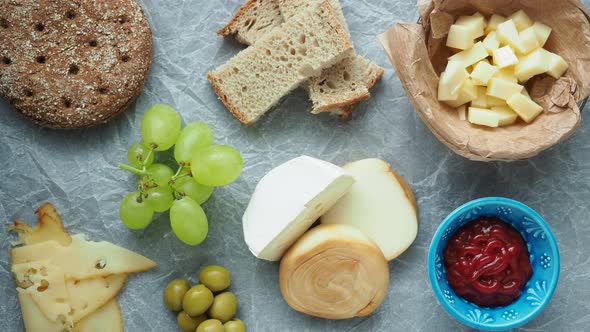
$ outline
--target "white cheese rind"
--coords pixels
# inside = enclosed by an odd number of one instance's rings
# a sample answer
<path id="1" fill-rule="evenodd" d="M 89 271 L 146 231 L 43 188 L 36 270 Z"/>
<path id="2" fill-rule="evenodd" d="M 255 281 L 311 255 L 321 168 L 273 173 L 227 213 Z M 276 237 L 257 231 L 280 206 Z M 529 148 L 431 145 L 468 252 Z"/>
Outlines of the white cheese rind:
<path id="1" fill-rule="evenodd" d="M 253 194 L 243 217 L 243 228 L 245 241 L 251 251 L 256 257 L 271 261 L 279 260 L 283 254 L 310 226 L 348 191 L 354 180 L 345 170 L 331 163 L 306 156 L 302 156 L 289 161 L 273 169 L 260 180 Z"/>

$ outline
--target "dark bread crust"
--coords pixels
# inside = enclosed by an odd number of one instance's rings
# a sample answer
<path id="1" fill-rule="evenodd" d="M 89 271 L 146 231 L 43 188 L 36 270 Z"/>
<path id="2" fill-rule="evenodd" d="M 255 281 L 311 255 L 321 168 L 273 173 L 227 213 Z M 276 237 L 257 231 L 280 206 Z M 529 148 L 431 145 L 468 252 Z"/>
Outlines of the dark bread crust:
<path id="1" fill-rule="evenodd" d="M 135 0 L 83 0 L 45 1 L 21 0 L 21 1 L 0 1 L 0 95 L 6 98 L 18 113 L 41 125 L 56 128 L 83 128 L 106 122 L 122 112 L 134 101 L 141 92 L 151 64 L 152 50 L 151 30 L 142 9 Z"/>

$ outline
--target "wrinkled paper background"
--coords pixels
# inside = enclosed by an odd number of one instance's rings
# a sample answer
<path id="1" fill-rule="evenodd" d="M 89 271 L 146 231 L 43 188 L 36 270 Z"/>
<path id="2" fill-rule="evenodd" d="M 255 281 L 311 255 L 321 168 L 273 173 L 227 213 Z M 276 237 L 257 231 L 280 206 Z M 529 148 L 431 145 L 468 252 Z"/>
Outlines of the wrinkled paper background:
<path id="1" fill-rule="evenodd" d="M 242 0 L 192 1 L 142 0 L 154 33 L 154 61 L 145 89 L 131 109 L 106 125 L 80 131 L 56 131 L 38 127 L 13 113 L 5 102 L 0 102 L 0 228 L 0 331 L 23 331 L 23 325 L 10 268 L 8 252 L 12 238 L 6 234 L 6 226 L 15 218 L 34 221 L 34 210 L 45 201 L 54 202 L 70 233 L 87 233 L 94 239 L 111 241 L 154 259 L 160 265 L 151 271 L 130 277 L 119 298 L 127 331 L 176 331 L 176 316 L 163 307 L 162 290 L 171 278 L 184 277 L 196 282 L 196 273 L 204 264 L 222 264 L 232 272 L 232 288 L 240 302 L 238 316 L 246 322 L 249 331 L 453 331 L 468 330 L 448 315 L 435 298 L 427 277 L 427 251 L 432 236 L 442 219 L 459 205 L 478 197 L 497 195 L 513 198 L 528 204 L 546 218 L 558 239 L 562 260 L 561 279 L 553 299 L 542 314 L 523 328 L 528 331 L 584 331 L 589 325 L 590 240 L 590 142 L 590 125 L 585 121 L 574 136 L 557 146 L 526 162 L 488 163 L 472 162 L 456 155 L 436 139 L 417 116 L 376 37 L 396 22 L 412 22 L 418 18 L 414 0 L 341 0 L 358 53 L 366 55 L 387 69 L 384 78 L 373 91 L 373 97 L 359 108 L 350 122 L 341 122 L 328 116 L 312 116 L 306 96 L 301 90 L 288 97 L 283 105 L 250 128 L 242 126 L 217 100 L 205 77 L 207 72 L 227 60 L 241 48 L 236 42 L 217 37 L 214 32 L 242 5 Z M 411 184 L 420 206 L 420 231 L 416 242 L 403 256 L 391 263 L 391 284 L 386 300 L 372 316 L 342 321 L 332 321 L 310 317 L 291 310 L 281 297 L 278 282 L 278 264 L 255 259 L 244 244 L 241 226 L 241 216 L 258 180 L 273 167 L 303 153 L 340 164 L 367 157 L 380 157 L 390 162 Z M 117 164 L 126 160 L 126 148 L 140 138 L 139 126 L 142 115 L 149 106 L 159 102 L 173 104 L 181 113 L 184 121 L 206 121 L 214 130 L 217 142 L 233 145 L 243 153 L 245 164 L 243 176 L 234 184 L 218 190 L 204 206 L 210 222 L 210 232 L 205 244 L 193 248 L 181 244 L 171 232 L 166 215 L 161 215 L 146 231 L 132 232 L 125 228 L 118 220 L 118 204 L 125 194 L 135 188 L 135 176 L 117 169 Z"/>

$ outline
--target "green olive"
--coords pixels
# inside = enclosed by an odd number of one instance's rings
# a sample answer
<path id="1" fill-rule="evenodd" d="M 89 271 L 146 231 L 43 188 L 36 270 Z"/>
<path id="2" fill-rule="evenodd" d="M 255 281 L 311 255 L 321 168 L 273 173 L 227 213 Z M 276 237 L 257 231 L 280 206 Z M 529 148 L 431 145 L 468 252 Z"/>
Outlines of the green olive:
<path id="1" fill-rule="evenodd" d="M 200 324 L 207 319 L 206 315 L 201 315 L 193 318 L 183 311 L 182 311 L 178 314 L 177 318 L 177 322 L 180 329 L 184 332 L 195 332 L 195 331 L 199 324 Z"/>
<path id="2" fill-rule="evenodd" d="M 224 332 L 224 327 L 222 323 L 218 320 L 214 319 L 210 319 L 201 323 L 198 327 L 195 332 Z"/>
<path id="3" fill-rule="evenodd" d="M 226 292 L 216 295 L 208 312 L 208 316 L 211 318 L 217 319 L 224 323 L 228 321 L 233 318 L 236 312 L 238 304 L 238 300 L 234 294 L 230 292 Z"/>
<path id="4" fill-rule="evenodd" d="M 165 305 L 172 311 L 178 311 L 182 310 L 182 304 L 183 298 L 190 287 L 188 281 L 183 279 L 174 279 L 165 288 L 163 297 Z"/>
<path id="5" fill-rule="evenodd" d="M 211 265 L 213 266 L 208 266 L 202 269 L 199 274 L 199 282 L 209 288 L 213 292 L 218 292 L 222 291 L 226 289 L 230 286 L 231 279 L 230 278 L 230 274 L 228 270 L 221 266 Z"/>
<path id="6" fill-rule="evenodd" d="M 234 318 L 233 320 L 227 321 L 224 325 L 224 332 L 245 332 L 246 330 L 244 323 L 239 319 Z"/>
<path id="7" fill-rule="evenodd" d="M 199 284 L 189 289 L 184 296 L 182 303 L 182 307 L 187 314 L 193 317 L 198 316 L 206 312 L 209 308 L 213 302 L 214 298 L 212 292 L 208 288 L 203 285 Z"/>

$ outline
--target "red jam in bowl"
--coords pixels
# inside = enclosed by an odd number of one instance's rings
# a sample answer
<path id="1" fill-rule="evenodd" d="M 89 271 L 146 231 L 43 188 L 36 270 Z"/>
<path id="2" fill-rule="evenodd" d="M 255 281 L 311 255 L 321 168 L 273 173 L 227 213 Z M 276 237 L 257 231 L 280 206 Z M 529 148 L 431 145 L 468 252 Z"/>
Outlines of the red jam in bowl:
<path id="1" fill-rule="evenodd" d="M 457 295 L 481 307 L 495 307 L 508 305 L 515 301 L 520 295 L 522 290 L 532 274 L 532 269 L 529 258 L 527 247 L 521 235 L 510 225 L 500 219 L 493 217 L 482 217 L 472 221 L 458 229 L 455 234 L 451 236 L 444 251 L 444 261 L 448 283 Z"/>

